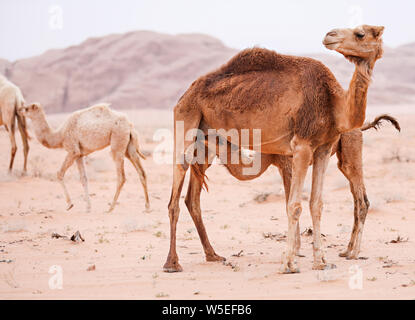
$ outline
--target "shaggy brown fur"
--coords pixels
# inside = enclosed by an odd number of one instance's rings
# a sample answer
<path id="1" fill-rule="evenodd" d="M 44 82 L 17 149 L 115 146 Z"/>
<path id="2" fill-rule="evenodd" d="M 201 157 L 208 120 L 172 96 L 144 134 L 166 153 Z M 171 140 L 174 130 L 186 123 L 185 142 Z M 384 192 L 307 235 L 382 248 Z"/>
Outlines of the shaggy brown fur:
<path id="1" fill-rule="evenodd" d="M 282 99 L 288 90 L 296 90 L 302 97 L 302 102 L 297 112 L 289 117 L 290 127 L 292 127 L 292 135 L 297 135 L 302 138 L 311 138 L 324 135 L 327 127 L 331 128 L 335 127 L 334 107 L 336 96 L 342 89 L 329 69 L 320 62 L 310 58 L 282 55 L 270 50 L 260 48 L 244 49 L 219 69 L 203 77 L 195 85 L 195 90 L 200 90 L 201 97 L 217 100 L 228 110 L 243 112 L 251 110 L 257 112 L 266 109 Z M 285 72 L 295 74 L 295 81 L 286 78 Z M 320 121 L 311 121 L 317 117 Z M 324 123 L 327 125 L 323 127 L 319 124 Z"/>

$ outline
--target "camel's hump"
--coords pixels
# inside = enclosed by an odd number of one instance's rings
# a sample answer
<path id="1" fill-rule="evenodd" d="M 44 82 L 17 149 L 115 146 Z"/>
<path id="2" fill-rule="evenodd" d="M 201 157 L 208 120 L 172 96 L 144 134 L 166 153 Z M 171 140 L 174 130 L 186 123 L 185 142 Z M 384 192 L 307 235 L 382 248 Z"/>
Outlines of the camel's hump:
<path id="1" fill-rule="evenodd" d="M 101 102 L 96 104 L 95 104 L 87 108 L 88 109 L 93 109 L 100 110 L 98 109 L 105 110 L 112 109 L 110 108 L 111 104 L 109 103 Z"/>
<path id="2" fill-rule="evenodd" d="M 79 117 L 85 117 L 96 115 L 100 116 L 101 115 L 109 115 L 113 113 L 113 111 L 110 107 L 110 104 L 106 103 L 100 103 L 78 110 L 73 114 Z"/>
<path id="3" fill-rule="evenodd" d="M 206 84 L 209 85 L 217 81 L 230 76 L 239 75 L 251 72 L 258 72 L 275 71 L 280 72 L 287 69 L 298 68 L 311 67 L 312 65 L 325 68 L 323 64 L 320 62 L 311 58 L 286 55 L 280 54 L 272 50 L 256 47 L 243 50 L 230 59 L 228 62 L 215 71 L 205 76 Z"/>
<path id="4" fill-rule="evenodd" d="M 218 71 L 222 73 L 235 74 L 240 74 L 248 72 L 257 71 L 280 70 L 290 66 L 297 65 L 300 63 L 307 63 L 319 62 L 310 58 L 287 55 L 280 54 L 272 50 L 256 47 L 243 50 L 230 59 L 227 63 L 222 66 Z"/>

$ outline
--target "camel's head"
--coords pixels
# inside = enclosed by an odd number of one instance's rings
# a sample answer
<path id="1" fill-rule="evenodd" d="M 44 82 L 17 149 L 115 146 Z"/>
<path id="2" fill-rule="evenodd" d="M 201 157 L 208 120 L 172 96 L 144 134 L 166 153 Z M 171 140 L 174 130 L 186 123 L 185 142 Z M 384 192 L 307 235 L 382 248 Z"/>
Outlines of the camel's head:
<path id="1" fill-rule="evenodd" d="M 382 42 L 382 35 L 384 30 L 384 26 L 375 26 L 364 25 L 351 29 L 335 29 L 327 33 L 323 41 L 323 43 L 328 49 L 337 51 L 345 56 L 346 58 L 355 63 L 362 61 L 368 62 L 371 64 L 381 57 L 383 53 Z"/>
<path id="2" fill-rule="evenodd" d="M 43 109 L 40 103 L 33 103 L 26 106 L 24 106 L 19 109 L 19 113 L 24 116 L 29 118 L 30 119 L 36 118 L 39 115 L 43 114 Z"/>

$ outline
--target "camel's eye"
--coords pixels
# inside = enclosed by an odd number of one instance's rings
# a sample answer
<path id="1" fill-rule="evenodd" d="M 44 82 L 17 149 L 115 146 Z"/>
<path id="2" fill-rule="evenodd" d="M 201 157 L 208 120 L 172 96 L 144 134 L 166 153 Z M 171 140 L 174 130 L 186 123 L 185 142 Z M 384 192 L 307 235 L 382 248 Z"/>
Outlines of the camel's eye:
<path id="1" fill-rule="evenodd" d="M 365 37 L 365 33 L 360 31 L 358 32 L 355 33 L 355 34 L 357 38 L 362 39 Z"/>

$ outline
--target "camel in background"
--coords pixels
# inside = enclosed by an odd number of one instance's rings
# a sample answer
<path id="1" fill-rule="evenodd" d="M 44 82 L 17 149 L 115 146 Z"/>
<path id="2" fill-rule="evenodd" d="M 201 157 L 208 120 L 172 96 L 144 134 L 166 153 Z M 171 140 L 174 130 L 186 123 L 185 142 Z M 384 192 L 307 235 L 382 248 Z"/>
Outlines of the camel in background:
<path id="1" fill-rule="evenodd" d="M 185 203 L 193 219 L 199 234 L 207 260 L 217 259 L 217 256 L 209 241 L 201 215 L 200 197 L 203 186 L 207 189 L 205 172 L 211 165 L 215 157 L 219 158 L 221 164 L 225 166 L 230 174 L 237 179 L 243 181 L 252 180 L 260 176 L 272 165 L 278 167 L 283 182 L 286 200 L 288 203 L 292 172 L 291 157 L 269 154 L 257 153 L 253 154 L 261 162 L 260 171 L 253 175 L 244 174 L 244 168 L 249 168 L 255 159 L 245 160 L 242 150 L 237 146 L 232 144 L 223 137 L 217 134 L 215 139 L 216 149 L 209 148 L 208 139 L 208 132 L 209 128 L 203 120 L 198 128 L 204 133 L 205 162 L 203 164 L 195 163 L 196 168 L 190 177 Z M 373 122 L 368 123 L 360 129 L 355 129 L 349 132 L 341 134 L 339 141 L 333 145 L 331 155 L 336 154 L 338 159 L 338 168 L 342 172 L 349 182 L 351 191 L 354 201 L 354 225 L 349 244 L 345 252 L 339 254 L 347 259 L 358 259 L 364 223 L 370 204 L 368 200 L 364 183 L 362 157 L 363 140 L 362 132 L 373 128 L 379 128 L 382 120 L 388 120 L 398 131 L 402 130 L 396 118 L 386 115 L 382 115 L 375 118 Z M 299 223 L 296 230 L 295 250 L 297 256 L 302 256 L 299 251 L 301 246 Z M 226 144 L 226 154 L 221 154 L 220 146 Z M 232 163 L 230 159 L 238 159 L 237 163 Z M 362 224 L 358 224 L 361 219 Z"/>
<path id="2" fill-rule="evenodd" d="M 23 145 L 24 155 L 23 173 L 27 173 L 27 161 L 29 149 L 28 141 L 29 137 L 27 132 L 26 121 L 22 115 L 17 112 L 23 106 L 25 101 L 22 94 L 21 90 L 14 84 L 1 75 L 0 76 L 0 126 L 4 125 L 9 135 L 11 146 L 11 154 L 9 166 L 9 172 L 12 171 L 14 160 L 16 154 L 17 148 L 15 137 L 15 124 L 17 119 L 18 128 L 20 132 Z"/>
<path id="3" fill-rule="evenodd" d="M 312 185 L 310 200 L 310 208 L 313 224 L 313 269 L 318 270 L 334 267 L 326 262 L 321 246 L 320 222 L 322 210 L 322 195 L 323 181 L 333 145 L 339 141 L 341 134 L 362 127 L 364 123 L 368 88 L 375 63 L 383 55 L 382 36 L 384 27 L 363 25 L 353 29 L 336 29 L 327 34 L 323 42 L 327 48 L 339 52 L 347 59 L 355 64 L 355 71 L 347 92 L 342 88 L 329 69 L 320 62 L 310 58 L 298 57 L 278 54 L 273 51 L 258 48 L 243 50 L 217 70 L 197 79 L 183 95 L 174 109 L 175 142 L 174 149 L 173 180 L 171 196 L 169 204 L 170 232 L 170 249 L 164 268 L 166 272 L 182 271 L 176 249 L 176 229 L 179 213 L 179 200 L 186 172 L 191 163 L 193 175 L 198 166 L 185 159 L 189 148 L 194 147 L 194 141 L 185 141 L 176 137 L 176 127 L 180 121 L 183 125 L 184 133 L 198 128 L 203 119 L 210 128 L 217 129 L 222 128 L 226 130 L 236 129 L 241 137 L 241 129 L 249 129 L 252 137 L 253 129 L 261 129 L 261 153 L 292 157 L 292 173 L 287 204 L 288 227 L 287 238 L 287 251 L 282 254 L 281 273 L 299 273 L 295 258 L 296 248 L 296 234 L 302 209 L 301 198 L 304 181 L 309 165 L 313 164 Z M 224 259 L 213 252 L 212 256 L 206 258 L 210 261 L 220 261 Z M 251 138 L 248 147 L 251 151 L 255 147 Z M 364 221 L 359 217 L 358 226 L 362 226 Z M 205 236 L 206 230 L 200 230 Z"/>
<path id="4" fill-rule="evenodd" d="M 67 210 L 71 209 L 73 205 L 64 182 L 64 175 L 68 168 L 76 161 L 84 190 L 87 213 L 91 209 L 86 172 L 83 157 L 110 145 L 112 156 L 116 166 L 117 176 L 117 187 L 109 212 L 114 209 L 121 190 L 126 180 L 124 169 L 124 157 L 130 160 L 138 173 L 144 189 L 145 201 L 145 206 L 148 211 L 150 207 L 147 188 L 146 175 L 140 161 L 140 157 L 146 159 L 139 149 L 138 136 L 133 125 L 125 115 L 110 109 L 108 104 L 99 104 L 74 112 L 56 132 L 49 127 L 43 107 L 39 103 L 35 103 L 21 108 L 20 113 L 32 120 L 33 127 L 37 138 L 41 144 L 48 148 L 64 148 L 68 153 L 57 175 L 59 181 L 63 188 L 67 204 Z"/>

